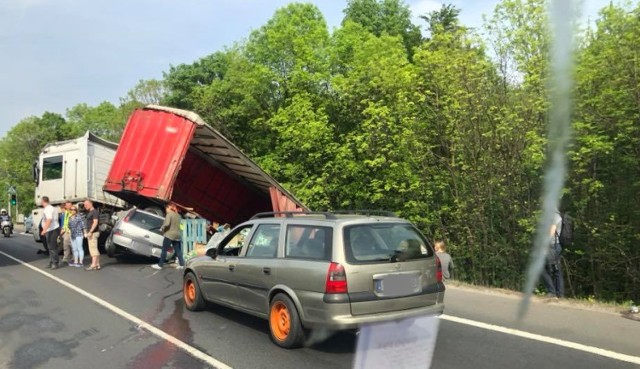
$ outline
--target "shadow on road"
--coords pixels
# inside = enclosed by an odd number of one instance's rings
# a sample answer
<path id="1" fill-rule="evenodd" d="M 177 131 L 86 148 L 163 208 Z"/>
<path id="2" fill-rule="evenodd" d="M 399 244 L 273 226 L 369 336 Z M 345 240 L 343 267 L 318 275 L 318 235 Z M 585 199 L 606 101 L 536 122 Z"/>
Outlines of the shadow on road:
<path id="1" fill-rule="evenodd" d="M 11 259 L 4 257 L 0 257 L 0 268 L 3 267 L 14 266 L 19 265 L 18 263 Z M 3 250 L 1 249 L 0 249 L 1 252 Z"/>
<path id="2" fill-rule="evenodd" d="M 108 268 L 112 266 L 122 265 L 141 266 L 149 266 L 157 262 L 158 259 L 156 258 L 147 257 L 134 254 L 121 255 L 117 255 L 114 257 L 110 257 L 104 254 L 102 254 L 100 258 L 101 264 L 101 268 Z"/>
<path id="3" fill-rule="evenodd" d="M 308 349 L 328 353 L 351 353 L 355 352 L 357 337 L 354 331 L 338 332 L 320 329 L 315 329 L 307 332 L 307 342 L 304 346 Z M 247 314 L 219 305 L 208 303 L 206 308 L 206 312 L 214 314 L 223 319 L 228 320 L 261 333 L 268 339 L 270 335 L 268 321 L 251 315 Z"/>

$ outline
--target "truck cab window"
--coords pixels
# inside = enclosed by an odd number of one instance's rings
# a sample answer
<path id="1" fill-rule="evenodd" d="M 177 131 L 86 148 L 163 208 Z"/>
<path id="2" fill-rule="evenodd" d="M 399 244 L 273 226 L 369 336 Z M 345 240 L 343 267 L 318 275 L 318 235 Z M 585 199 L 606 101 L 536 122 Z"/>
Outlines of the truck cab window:
<path id="1" fill-rule="evenodd" d="M 53 157 L 43 158 L 42 177 L 43 181 L 61 179 L 63 170 L 63 156 L 55 156 Z"/>

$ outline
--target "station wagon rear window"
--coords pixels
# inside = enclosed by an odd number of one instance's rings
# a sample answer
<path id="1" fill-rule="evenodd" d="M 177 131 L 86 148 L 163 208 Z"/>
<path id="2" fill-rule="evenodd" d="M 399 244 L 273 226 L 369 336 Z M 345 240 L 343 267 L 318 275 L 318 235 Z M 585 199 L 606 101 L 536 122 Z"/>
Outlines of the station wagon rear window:
<path id="1" fill-rule="evenodd" d="M 344 234 L 345 253 L 348 263 L 366 263 L 397 262 L 421 259 L 433 256 L 433 250 L 422 234 L 409 224 L 387 223 L 375 223 L 345 227 Z"/>
<path id="2" fill-rule="evenodd" d="M 287 226 L 285 256 L 289 258 L 319 260 L 330 260 L 332 251 L 332 228 L 328 227 L 313 226 L 307 225 L 291 225 Z"/>

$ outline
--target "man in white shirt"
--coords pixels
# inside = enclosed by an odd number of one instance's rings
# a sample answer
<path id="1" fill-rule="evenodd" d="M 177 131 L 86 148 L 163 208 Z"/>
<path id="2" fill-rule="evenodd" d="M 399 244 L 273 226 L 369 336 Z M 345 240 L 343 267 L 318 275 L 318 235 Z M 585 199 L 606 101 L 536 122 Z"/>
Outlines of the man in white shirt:
<path id="1" fill-rule="evenodd" d="M 59 214 L 57 209 L 51 205 L 48 196 L 42 196 L 42 204 L 44 208 L 43 215 L 41 236 L 45 236 L 47 245 L 49 249 L 50 262 L 47 268 L 53 269 L 57 269 L 58 267 L 59 260 L 57 239 L 60 234 Z"/>

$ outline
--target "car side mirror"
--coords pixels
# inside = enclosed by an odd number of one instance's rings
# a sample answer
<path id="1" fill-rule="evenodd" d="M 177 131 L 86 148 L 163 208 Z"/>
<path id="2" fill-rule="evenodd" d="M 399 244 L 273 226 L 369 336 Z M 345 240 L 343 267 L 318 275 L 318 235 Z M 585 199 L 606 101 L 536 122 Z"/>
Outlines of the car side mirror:
<path id="1" fill-rule="evenodd" d="M 217 248 L 213 247 L 215 248 L 210 248 L 206 250 L 205 255 L 213 259 L 215 259 L 217 255 Z"/>

